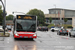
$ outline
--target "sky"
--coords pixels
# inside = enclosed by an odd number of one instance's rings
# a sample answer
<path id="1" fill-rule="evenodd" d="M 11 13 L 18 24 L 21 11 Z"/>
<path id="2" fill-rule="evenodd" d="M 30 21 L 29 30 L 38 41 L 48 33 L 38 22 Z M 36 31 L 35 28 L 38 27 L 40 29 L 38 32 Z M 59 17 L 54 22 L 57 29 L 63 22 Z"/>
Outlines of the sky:
<path id="1" fill-rule="evenodd" d="M 49 13 L 48 9 L 53 8 L 55 8 L 54 4 L 55 6 L 56 4 L 56 8 L 62 8 L 67 9 L 71 9 L 75 10 L 75 0 L 6 0 L 6 7 L 7 15 L 12 14 L 12 12 L 23 12 L 25 13 L 30 12 L 28 11 L 35 8 L 43 11 L 45 15 L 46 14 L 50 14 Z M 5 1 L 3 0 L 2 0 L 3 2 Z M 1 2 L 0 5 L 2 5 Z M 14 13 L 16 14 L 18 13 Z M 21 14 L 22 13 L 20 13 L 20 14 Z"/>

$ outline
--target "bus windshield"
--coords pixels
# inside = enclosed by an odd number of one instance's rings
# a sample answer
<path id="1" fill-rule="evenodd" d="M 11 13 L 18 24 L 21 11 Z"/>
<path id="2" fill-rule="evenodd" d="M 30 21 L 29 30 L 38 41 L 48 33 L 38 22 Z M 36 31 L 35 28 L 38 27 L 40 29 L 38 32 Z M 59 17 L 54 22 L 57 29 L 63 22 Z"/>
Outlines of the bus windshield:
<path id="1" fill-rule="evenodd" d="M 36 30 L 36 20 L 25 20 L 17 19 L 16 21 L 17 25 L 16 23 L 17 28 L 16 26 L 16 31 L 26 31 L 35 32 Z"/>

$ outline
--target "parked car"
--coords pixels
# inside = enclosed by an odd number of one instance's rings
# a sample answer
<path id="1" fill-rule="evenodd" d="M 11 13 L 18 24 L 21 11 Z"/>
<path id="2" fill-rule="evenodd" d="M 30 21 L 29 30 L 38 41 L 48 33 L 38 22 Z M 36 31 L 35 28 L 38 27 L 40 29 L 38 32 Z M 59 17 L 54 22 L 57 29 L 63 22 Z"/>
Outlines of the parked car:
<path id="1" fill-rule="evenodd" d="M 66 29 L 61 29 L 57 31 L 57 35 L 68 35 L 68 30 Z"/>
<path id="2" fill-rule="evenodd" d="M 12 29 L 11 25 L 7 25 L 6 27 L 9 31 L 10 30 Z"/>
<path id="3" fill-rule="evenodd" d="M 46 26 L 42 26 L 42 30 L 44 31 L 48 31 L 48 27 Z"/>
<path id="4" fill-rule="evenodd" d="M 51 30 L 52 32 L 57 31 L 62 28 L 58 27 L 53 27 L 55 28 L 51 28 Z"/>
<path id="5" fill-rule="evenodd" d="M 37 30 L 42 31 L 42 27 L 40 25 L 39 27 L 38 25 Z"/>
<path id="6" fill-rule="evenodd" d="M 72 29 L 71 29 L 69 33 L 69 37 L 74 36 L 75 36 L 75 28 L 74 28 Z"/>
<path id="7" fill-rule="evenodd" d="M 4 31 L 3 26 L 0 26 L 0 32 L 3 32 Z M 5 32 L 6 31 L 9 29 L 5 28 Z"/>
<path id="8" fill-rule="evenodd" d="M 0 32 L 3 32 L 4 30 L 2 26 L 0 26 Z"/>
<path id="9" fill-rule="evenodd" d="M 36 30 L 43 31 L 48 31 L 48 27 L 44 26 L 40 26 L 36 28 L 38 29 Z"/>

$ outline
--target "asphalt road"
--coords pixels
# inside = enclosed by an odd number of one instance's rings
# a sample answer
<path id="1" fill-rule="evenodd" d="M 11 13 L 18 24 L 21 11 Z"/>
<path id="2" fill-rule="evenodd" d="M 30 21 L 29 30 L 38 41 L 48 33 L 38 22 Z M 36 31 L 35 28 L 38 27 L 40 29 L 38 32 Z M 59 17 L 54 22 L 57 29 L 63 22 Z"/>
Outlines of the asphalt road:
<path id="1" fill-rule="evenodd" d="M 54 32 L 48 31 L 49 32 L 45 31 L 47 32 L 43 31 L 37 31 L 37 37 L 38 35 L 37 39 L 32 40 L 30 39 L 20 39 L 14 40 L 12 33 L 11 31 L 10 34 L 11 34 L 10 37 L 4 37 L 4 39 L 3 41 L 3 37 L 0 37 L 0 50 L 75 50 L 75 37 L 71 37 L 71 38 L 68 36 L 62 36 L 64 35 L 61 36 L 57 35 L 57 32 Z"/>

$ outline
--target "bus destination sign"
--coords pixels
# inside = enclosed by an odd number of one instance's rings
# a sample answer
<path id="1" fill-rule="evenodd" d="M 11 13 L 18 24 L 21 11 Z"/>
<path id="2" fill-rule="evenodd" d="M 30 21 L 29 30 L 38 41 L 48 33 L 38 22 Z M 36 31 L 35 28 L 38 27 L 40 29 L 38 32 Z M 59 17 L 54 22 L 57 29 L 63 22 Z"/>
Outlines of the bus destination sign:
<path id="1" fill-rule="evenodd" d="M 35 21 L 36 17 L 35 16 L 31 16 L 23 15 L 17 15 L 17 19 L 34 19 Z"/>

